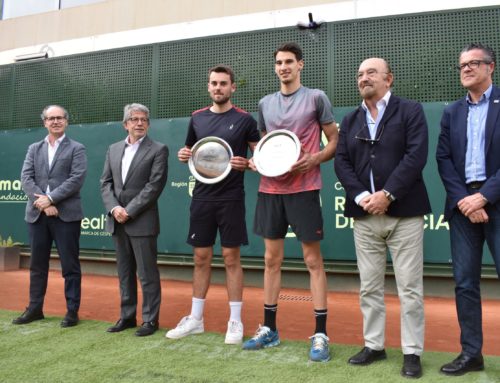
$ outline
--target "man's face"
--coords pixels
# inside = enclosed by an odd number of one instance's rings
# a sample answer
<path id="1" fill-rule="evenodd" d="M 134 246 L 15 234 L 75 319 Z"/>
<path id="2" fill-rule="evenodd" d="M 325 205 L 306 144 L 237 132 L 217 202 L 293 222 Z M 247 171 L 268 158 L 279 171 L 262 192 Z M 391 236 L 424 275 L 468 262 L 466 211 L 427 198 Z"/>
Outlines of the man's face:
<path id="1" fill-rule="evenodd" d="M 392 81 L 392 74 L 388 72 L 387 66 L 384 60 L 376 58 L 371 58 L 362 62 L 358 70 L 357 78 L 358 88 L 361 95 L 364 100 L 373 100 L 378 101 L 385 95 L 390 88 Z"/>
<path id="2" fill-rule="evenodd" d="M 293 83 L 296 81 L 300 81 L 300 72 L 304 65 L 303 59 L 298 61 L 297 60 L 294 53 L 285 51 L 279 51 L 275 58 L 275 72 L 280 80 L 282 84 L 288 84 Z"/>
<path id="3" fill-rule="evenodd" d="M 54 106 L 49 108 L 45 113 L 44 121 L 44 125 L 47 129 L 49 134 L 57 139 L 63 135 L 68 124 L 69 123 L 65 117 L 64 110 L 59 107 Z"/>
<path id="4" fill-rule="evenodd" d="M 128 120 L 124 124 L 124 128 L 128 131 L 129 135 L 129 140 L 132 144 L 144 137 L 146 135 L 149 128 L 149 121 L 145 112 L 139 111 L 133 111 L 130 116 Z"/>
<path id="5" fill-rule="evenodd" d="M 215 104 L 222 105 L 227 103 L 236 89 L 236 85 L 233 83 L 231 83 L 231 79 L 229 74 L 222 72 L 211 72 L 209 78 L 208 86 L 208 90 L 210 97 Z"/>
<path id="6" fill-rule="evenodd" d="M 462 53 L 459 60 L 459 66 L 463 67 L 460 71 L 460 77 L 462 86 L 472 91 L 476 90 L 483 91 L 492 83 L 492 74 L 495 64 L 493 63 L 486 63 L 484 52 L 480 49 L 475 49 Z M 469 65 L 473 66 L 472 69 Z M 464 64 L 470 64 L 465 66 Z"/>

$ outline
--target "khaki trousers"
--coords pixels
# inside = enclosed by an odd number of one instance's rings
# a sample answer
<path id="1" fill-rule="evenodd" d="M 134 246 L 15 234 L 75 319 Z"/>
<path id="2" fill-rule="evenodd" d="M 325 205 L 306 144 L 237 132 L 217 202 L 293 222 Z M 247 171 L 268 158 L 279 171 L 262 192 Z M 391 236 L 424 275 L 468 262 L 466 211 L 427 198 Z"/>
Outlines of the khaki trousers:
<path id="1" fill-rule="evenodd" d="M 366 347 L 376 350 L 384 350 L 386 313 L 384 299 L 384 285 L 387 255 L 388 249 L 392 258 L 401 310 L 401 341 L 403 354 L 412 354 L 421 355 L 423 351 L 424 337 L 423 270 L 423 240 L 424 224 L 422 216 L 406 218 L 391 217 L 386 215 L 371 215 L 354 219 L 354 237 L 358 267 L 360 274 L 360 304 L 363 317 L 363 331 Z"/>

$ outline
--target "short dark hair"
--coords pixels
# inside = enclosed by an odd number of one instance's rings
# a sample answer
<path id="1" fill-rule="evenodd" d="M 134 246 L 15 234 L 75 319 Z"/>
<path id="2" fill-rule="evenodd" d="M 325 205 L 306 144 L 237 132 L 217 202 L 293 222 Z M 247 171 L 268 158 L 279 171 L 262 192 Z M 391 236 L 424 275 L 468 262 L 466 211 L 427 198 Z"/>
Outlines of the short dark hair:
<path id="1" fill-rule="evenodd" d="M 484 44 L 478 43 L 470 43 L 464 47 L 460 53 L 459 57 L 464 53 L 475 49 L 482 50 L 484 55 L 484 60 L 488 62 L 488 63 L 495 62 L 496 64 L 496 57 L 495 53 L 492 48 Z"/>
<path id="2" fill-rule="evenodd" d="M 294 54 L 296 58 L 297 62 L 303 59 L 303 53 L 301 48 L 297 43 L 293 42 L 287 42 L 278 47 L 274 53 L 274 57 L 275 59 L 279 51 L 280 52 L 290 52 Z"/>
<path id="3" fill-rule="evenodd" d="M 210 82 L 210 76 L 212 72 L 219 73 L 225 73 L 229 75 L 230 77 L 231 83 L 235 83 L 235 77 L 233 69 L 228 65 L 224 64 L 218 64 L 218 65 L 211 67 L 208 71 L 208 79 Z"/>

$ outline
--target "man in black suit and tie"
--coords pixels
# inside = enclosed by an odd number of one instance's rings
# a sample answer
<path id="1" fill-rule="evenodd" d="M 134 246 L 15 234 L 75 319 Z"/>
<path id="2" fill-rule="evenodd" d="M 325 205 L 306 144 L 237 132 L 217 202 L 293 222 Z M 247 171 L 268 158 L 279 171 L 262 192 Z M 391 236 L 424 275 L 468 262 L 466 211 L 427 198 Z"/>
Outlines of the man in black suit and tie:
<path id="1" fill-rule="evenodd" d="M 79 258 L 80 225 L 83 215 L 80 194 L 80 190 L 83 185 L 87 169 L 87 160 L 84 146 L 66 136 L 65 132 L 68 125 L 68 112 L 61 106 L 51 105 L 44 108 L 41 117 L 48 134 L 44 140 L 30 145 L 22 168 L 21 179 L 23 190 L 28 198 L 25 217 L 28 226 L 31 250 L 30 271 L 30 302 L 25 312 L 19 317 L 13 320 L 13 324 L 24 324 L 43 319 L 43 304 L 47 287 L 50 253 L 54 241 L 62 264 L 62 274 L 65 280 L 65 294 L 67 306 L 67 312 L 61 323 L 62 328 L 77 325 L 81 294 L 81 272 Z"/>
<path id="2" fill-rule="evenodd" d="M 168 164 L 168 148 L 164 144 L 151 140 L 147 135 L 149 127 L 149 108 L 140 104 L 129 104 L 124 107 L 123 127 L 129 132 L 126 139 L 111 145 L 107 151 L 105 163 L 100 182 L 102 198 L 107 212 L 106 229 L 112 234 L 115 245 L 121 298 L 121 312 L 119 321 L 106 331 L 117 332 L 136 326 L 137 290 L 136 271 L 141 284 L 143 295 L 142 317 L 144 322 L 135 334 L 139 336 L 147 336 L 153 334 L 158 328 L 159 311 L 161 299 L 161 290 L 159 273 L 157 265 L 157 239 L 160 229 L 158 206 L 157 202 L 166 183 Z"/>
<path id="3" fill-rule="evenodd" d="M 342 120 L 335 162 L 336 173 L 346 192 L 345 216 L 354 218 L 354 239 L 361 284 L 360 289 L 360 303 L 364 321 L 363 331 L 365 346 L 360 352 L 349 359 L 349 364 L 364 366 L 387 357 L 384 349 L 385 327 L 384 280 L 386 266 L 387 249 L 391 254 L 401 306 L 401 340 L 404 359 L 401 374 L 405 377 L 419 378 L 422 374 L 420 356 L 423 351 L 424 333 L 423 278 L 423 245 L 424 215 L 431 210 L 422 174 L 427 159 L 428 145 L 428 130 L 422 106 L 418 103 L 393 96 L 390 90 L 393 80 L 393 75 L 387 62 L 379 58 L 369 58 L 360 65 L 357 76 L 358 87 L 363 100 L 362 105 Z"/>
<path id="4" fill-rule="evenodd" d="M 450 226 L 451 252 L 455 284 L 455 294 L 458 319 L 461 331 L 460 341 L 462 350 L 458 358 L 441 367 L 441 372 L 447 375 L 462 375 L 471 371 L 484 370 L 482 351 L 483 340 L 480 283 L 484 241 L 487 243 L 495 263 L 497 273 L 500 277 L 500 88 L 493 86 L 492 75 L 495 68 L 495 53 L 490 47 L 480 44 L 470 44 L 463 49 L 459 57 L 460 84 L 469 91 L 466 96 L 447 107 L 443 113 L 436 157 L 439 170 L 447 195 L 444 215 Z"/>

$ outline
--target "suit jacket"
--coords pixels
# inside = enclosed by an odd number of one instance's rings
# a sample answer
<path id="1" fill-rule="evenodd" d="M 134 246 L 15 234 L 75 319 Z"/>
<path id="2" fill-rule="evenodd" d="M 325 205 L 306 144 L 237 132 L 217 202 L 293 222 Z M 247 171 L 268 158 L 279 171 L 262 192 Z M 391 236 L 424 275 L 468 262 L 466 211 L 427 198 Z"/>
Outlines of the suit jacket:
<path id="1" fill-rule="evenodd" d="M 77 221 L 83 219 L 83 213 L 80 194 L 80 190 L 84 182 L 87 169 L 87 161 L 85 147 L 80 143 L 72 140 L 65 136 L 57 149 L 50 168 L 48 162 L 48 143 L 43 140 L 30 145 L 21 172 L 21 181 L 23 190 L 28 198 L 25 215 L 25 220 L 30 223 L 34 223 L 42 213 L 32 205 L 37 198 L 34 194 L 46 194 L 47 186 L 50 186 L 50 196 L 58 211 L 60 220 L 67 222 Z"/>
<path id="2" fill-rule="evenodd" d="M 467 143 L 467 123 L 469 107 L 464 97 L 446 108 L 443 113 L 441 121 L 441 132 L 439 137 L 436 155 L 440 175 L 447 193 L 445 205 L 445 219 L 449 219 L 460 200 L 469 195 L 466 185 L 465 168 L 465 162 Z M 500 209 L 500 88 L 494 86 L 490 95 L 489 106 L 485 127 L 485 160 L 487 180 L 479 191 L 495 208 Z"/>
<path id="3" fill-rule="evenodd" d="M 418 103 L 391 95 L 377 132 L 378 142 L 371 143 L 354 137 L 370 137 L 366 121 L 366 114 L 361 106 L 346 116 L 342 121 L 334 164 L 336 173 L 346 192 L 346 201 L 344 215 L 350 217 L 359 217 L 368 214 L 354 202 L 355 197 L 364 191 L 371 191 L 370 180 L 370 171 L 373 172 L 374 183 L 376 191 L 385 189 L 395 196 L 397 200 L 390 204 L 387 212 L 389 216 L 408 217 L 423 215 L 431 211 L 429 200 L 422 175 L 422 171 L 426 164 L 428 149 L 428 129 L 422 106 Z"/>
<path id="4" fill-rule="evenodd" d="M 166 145 L 152 140 L 146 135 L 133 158 L 124 183 L 121 176 L 122 159 L 125 148 L 124 140 L 111 145 L 107 152 L 103 172 L 100 180 L 102 197 L 107 214 L 106 229 L 109 233 L 114 233 L 115 221 L 110 211 L 117 206 L 121 206 L 125 208 L 130 217 L 124 225 L 125 232 L 131 236 L 158 236 L 160 229 L 158 207 L 157 201 L 166 184 L 168 165 L 168 149 Z"/>

